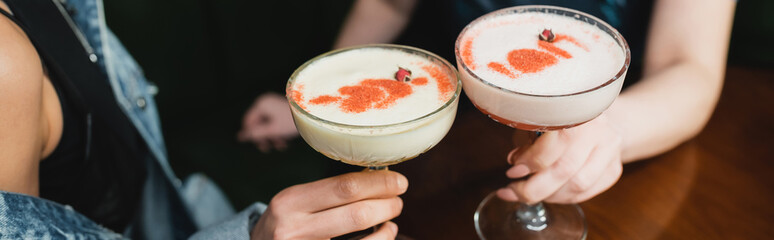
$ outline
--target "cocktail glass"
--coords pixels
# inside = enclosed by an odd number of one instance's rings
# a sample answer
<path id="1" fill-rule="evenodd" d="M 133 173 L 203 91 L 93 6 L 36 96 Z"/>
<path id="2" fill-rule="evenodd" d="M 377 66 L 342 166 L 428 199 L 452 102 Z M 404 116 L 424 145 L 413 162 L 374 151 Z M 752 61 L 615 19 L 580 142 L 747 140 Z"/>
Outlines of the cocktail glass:
<path id="1" fill-rule="evenodd" d="M 301 65 L 291 76 L 286 87 L 287 94 L 295 124 L 300 134 L 307 143 L 316 150 L 330 158 L 349 164 L 366 167 L 371 170 L 384 170 L 390 165 L 414 158 L 433 147 L 443 138 L 450 128 L 455 118 L 461 85 L 457 71 L 451 64 L 442 58 L 430 52 L 413 47 L 388 44 L 371 44 L 330 51 L 314 58 Z M 295 79 L 310 65 L 332 56 L 350 51 L 376 48 L 399 51 L 425 59 L 447 76 L 455 92 L 441 105 L 433 111 L 416 118 L 401 122 L 383 125 L 372 124 L 356 125 L 339 123 L 319 117 L 305 110 L 293 97 Z"/>
<path id="2" fill-rule="evenodd" d="M 595 118 L 610 106 L 619 93 L 629 65 L 630 53 L 625 39 L 611 26 L 597 18 L 582 12 L 560 7 L 535 5 L 506 8 L 489 13 L 471 22 L 460 34 L 456 42 L 455 51 L 465 93 L 478 109 L 497 122 L 519 129 L 536 132 L 538 137 L 542 132 L 568 128 L 582 124 Z M 582 90 L 560 94 L 537 94 L 513 91 L 498 86 L 476 74 L 465 62 L 461 48 L 467 32 L 478 23 L 497 17 L 525 13 L 542 13 L 572 18 L 580 23 L 588 24 L 599 29 L 601 33 L 612 37 L 625 58 L 620 63 L 620 70 L 606 77 L 602 84 Z M 587 230 L 583 212 L 579 206 L 537 203 L 533 205 L 503 201 L 497 197 L 495 193 L 490 193 L 479 205 L 474 215 L 475 227 L 480 238 L 489 240 L 502 239 L 585 239 Z M 538 38 L 538 32 L 525 33 Z"/>

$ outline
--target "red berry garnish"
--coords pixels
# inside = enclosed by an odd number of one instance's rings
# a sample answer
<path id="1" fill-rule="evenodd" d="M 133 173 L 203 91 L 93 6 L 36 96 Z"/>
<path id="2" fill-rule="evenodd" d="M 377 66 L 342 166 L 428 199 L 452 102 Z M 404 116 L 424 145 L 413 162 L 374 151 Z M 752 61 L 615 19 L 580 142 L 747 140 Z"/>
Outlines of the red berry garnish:
<path id="1" fill-rule="evenodd" d="M 555 36 L 551 29 L 545 28 L 547 29 L 542 30 L 542 31 L 539 35 L 539 39 L 543 41 L 552 42 L 555 40 Z"/>
<path id="2" fill-rule="evenodd" d="M 411 80 L 411 71 L 407 69 L 401 67 L 400 66 L 398 70 L 395 74 L 395 79 L 399 81 L 406 82 L 412 81 Z"/>

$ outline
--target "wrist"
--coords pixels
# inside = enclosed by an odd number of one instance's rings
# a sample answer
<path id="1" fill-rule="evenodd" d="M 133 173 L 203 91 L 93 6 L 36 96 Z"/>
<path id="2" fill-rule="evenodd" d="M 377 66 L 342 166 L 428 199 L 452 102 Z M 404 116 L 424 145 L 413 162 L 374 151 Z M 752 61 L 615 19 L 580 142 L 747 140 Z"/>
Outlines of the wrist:
<path id="1" fill-rule="evenodd" d="M 628 100 L 625 96 L 621 95 L 615 101 L 600 117 L 605 117 L 609 127 L 620 139 L 620 159 L 623 164 L 630 162 L 631 160 L 626 150 L 630 144 L 631 140 L 627 130 L 627 123 L 630 123 L 631 113 L 625 111 L 625 109 L 637 109 L 630 105 Z"/>

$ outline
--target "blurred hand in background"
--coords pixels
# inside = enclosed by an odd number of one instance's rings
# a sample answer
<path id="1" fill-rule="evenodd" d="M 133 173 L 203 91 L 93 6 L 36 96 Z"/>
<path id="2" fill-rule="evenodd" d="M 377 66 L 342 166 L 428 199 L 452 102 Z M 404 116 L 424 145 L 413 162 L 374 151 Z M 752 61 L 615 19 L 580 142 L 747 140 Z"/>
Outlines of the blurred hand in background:
<path id="1" fill-rule="evenodd" d="M 261 152 L 268 152 L 274 149 L 282 151 L 287 148 L 287 142 L 297 136 L 298 132 L 294 124 L 288 102 L 286 98 L 279 94 L 271 92 L 260 95 L 246 112 L 243 118 L 242 129 L 238 132 L 237 137 L 240 142 L 253 142 Z"/>

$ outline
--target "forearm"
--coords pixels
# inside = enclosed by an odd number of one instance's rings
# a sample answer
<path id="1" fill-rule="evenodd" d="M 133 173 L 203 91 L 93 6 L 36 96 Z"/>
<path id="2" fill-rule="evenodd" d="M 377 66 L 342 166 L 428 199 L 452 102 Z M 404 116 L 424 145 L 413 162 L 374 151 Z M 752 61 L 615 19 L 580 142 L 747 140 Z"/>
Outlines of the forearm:
<path id="1" fill-rule="evenodd" d="M 703 128 L 711 116 L 721 91 L 723 79 L 722 75 L 712 74 L 700 65 L 689 62 L 682 62 L 661 70 L 645 77 L 641 82 L 624 91 L 610 108 L 607 113 L 611 120 L 617 127 L 623 137 L 623 144 L 622 161 L 629 162 L 644 159 L 664 152 L 697 135 Z"/>
<path id="2" fill-rule="evenodd" d="M 401 33 L 403 29 L 408 23 L 412 11 L 416 3 L 416 0 L 356 0 L 349 15 L 345 21 L 334 45 L 334 49 L 361 44 L 374 43 L 385 43 L 392 42 Z"/>
<path id="3" fill-rule="evenodd" d="M 725 73 L 727 51 L 735 4 L 732 0 L 658 0 L 654 6 L 654 12 L 645 53 L 644 75 L 640 81 L 622 93 L 607 113 L 620 132 L 623 138 L 622 161 L 627 162 L 648 158 L 664 152 L 697 135 L 704 127 L 712 114 L 721 92 Z"/>

